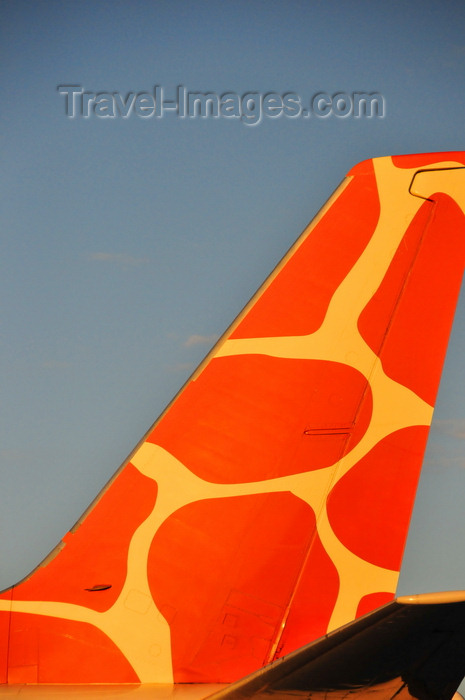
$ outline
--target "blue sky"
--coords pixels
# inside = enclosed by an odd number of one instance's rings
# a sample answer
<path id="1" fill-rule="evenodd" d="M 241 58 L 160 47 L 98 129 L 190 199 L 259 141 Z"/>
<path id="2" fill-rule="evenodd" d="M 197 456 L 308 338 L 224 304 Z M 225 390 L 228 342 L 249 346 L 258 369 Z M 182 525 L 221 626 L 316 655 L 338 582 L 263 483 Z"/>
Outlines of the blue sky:
<path id="1" fill-rule="evenodd" d="M 128 2 L 32 2 L 3 0 L 1 12 L 2 212 L 0 270 L 0 367 L 2 386 L 0 433 L 0 589 L 25 576 L 69 529 L 291 244 L 353 164 L 368 157 L 392 154 L 465 149 L 465 5 L 461 2 L 294 1 Z M 465 588 L 464 525 L 465 463 L 465 296 L 461 294 L 399 586 L 399 593 Z M 191 92 L 299 94 L 307 104 L 316 93 L 377 92 L 386 100 L 384 118 L 265 118 L 253 127 L 240 119 L 181 119 L 171 112 L 160 118 L 68 118 L 59 85 L 78 85 L 89 92 L 151 93 L 158 84 L 172 100 L 179 84 Z"/>

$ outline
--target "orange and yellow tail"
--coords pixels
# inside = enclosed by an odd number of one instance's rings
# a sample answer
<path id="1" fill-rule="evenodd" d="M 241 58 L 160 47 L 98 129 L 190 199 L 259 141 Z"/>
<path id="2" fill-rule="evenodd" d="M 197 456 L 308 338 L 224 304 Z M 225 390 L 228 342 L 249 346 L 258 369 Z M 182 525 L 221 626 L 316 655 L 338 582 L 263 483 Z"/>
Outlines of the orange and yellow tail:
<path id="1" fill-rule="evenodd" d="M 0 682 L 8 683 L 225 682 L 235 680 L 393 598 L 446 347 L 465 262 L 465 152 L 377 158 L 356 166 L 86 513 L 52 553 L 28 578 L 0 595 Z"/>

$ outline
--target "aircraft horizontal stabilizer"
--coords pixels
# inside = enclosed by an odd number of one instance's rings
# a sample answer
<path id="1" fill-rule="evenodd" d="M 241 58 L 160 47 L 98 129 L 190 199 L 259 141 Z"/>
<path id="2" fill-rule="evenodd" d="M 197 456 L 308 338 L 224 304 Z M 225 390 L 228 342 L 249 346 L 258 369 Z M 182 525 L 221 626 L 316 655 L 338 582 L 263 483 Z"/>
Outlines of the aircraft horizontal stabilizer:
<path id="1" fill-rule="evenodd" d="M 401 597 L 313 642 L 211 696 L 209 700 L 286 699 L 339 700 L 366 697 L 382 700 L 415 698 L 419 700 L 450 700 L 465 674 L 465 591 Z"/>

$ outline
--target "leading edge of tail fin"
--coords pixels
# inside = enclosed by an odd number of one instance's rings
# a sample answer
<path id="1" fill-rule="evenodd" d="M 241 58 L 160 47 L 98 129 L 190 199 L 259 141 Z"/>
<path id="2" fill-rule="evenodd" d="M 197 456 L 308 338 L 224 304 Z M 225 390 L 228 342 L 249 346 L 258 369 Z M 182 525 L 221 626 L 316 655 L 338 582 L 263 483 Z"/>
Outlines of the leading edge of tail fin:
<path id="1" fill-rule="evenodd" d="M 316 641 L 210 696 L 208 700 L 246 700 L 300 698 L 307 700 L 343 700 L 369 697 L 378 700 L 414 700 L 450 700 L 465 674 L 465 591 L 400 598 Z"/>
<path id="2" fill-rule="evenodd" d="M 229 682 L 243 676 L 393 598 L 428 430 L 465 261 L 465 152 L 378 158 L 356 166 L 86 513 L 50 557 L 23 582 L 0 594 L 0 681 L 12 683 Z"/>

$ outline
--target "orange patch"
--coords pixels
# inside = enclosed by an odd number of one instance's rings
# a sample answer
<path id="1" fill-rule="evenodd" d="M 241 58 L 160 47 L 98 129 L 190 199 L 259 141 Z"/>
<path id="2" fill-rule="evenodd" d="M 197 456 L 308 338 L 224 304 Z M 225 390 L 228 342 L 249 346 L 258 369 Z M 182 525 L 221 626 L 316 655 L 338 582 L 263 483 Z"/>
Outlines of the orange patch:
<path id="1" fill-rule="evenodd" d="M 92 509 L 82 523 L 74 533 L 69 533 L 64 537 L 65 546 L 47 566 L 36 569 L 32 576 L 14 588 L 14 599 L 19 600 L 36 600 L 69 602 L 99 611 L 104 611 L 110 608 L 117 599 L 126 579 L 128 547 L 135 530 L 150 514 L 155 504 L 157 487 L 153 481 L 141 475 L 130 463 L 121 473 L 113 484 L 102 496 L 97 507 Z M 94 586 L 111 585 L 105 590 L 88 591 Z"/>
<path id="2" fill-rule="evenodd" d="M 464 152 L 451 152 L 444 152 L 408 155 L 394 156 L 392 157 L 392 161 L 395 166 L 399 168 L 409 169 L 414 168 L 422 168 L 437 163 L 452 161 L 465 164 Z"/>
<path id="3" fill-rule="evenodd" d="M 359 603 L 356 614 L 356 618 L 360 617 L 390 602 L 394 599 L 394 594 L 389 592 L 375 592 L 362 597 Z"/>
<path id="4" fill-rule="evenodd" d="M 304 335 L 315 332 L 322 324 L 330 301 L 335 291 L 350 271 L 371 238 L 379 217 L 379 200 L 372 162 L 364 176 L 352 180 L 320 221 L 257 301 L 232 334 L 230 338 L 243 338 Z"/>
<path id="5" fill-rule="evenodd" d="M 140 680 L 126 659 L 111 640 L 102 632 L 91 624 L 43 616 L 19 613 L 11 613 L 11 637 L 9 657 L 9 683 L 136 683 Z"/>
<path id="6" fill-rule="evenodd" d="M 235 483 L 256 481 L 323 468 L 335 463 L 344 451 L 352 449 L 365 433 L 371 416 L 372 404 L 371 392 L 363 375 L 349 366 L 334 362 L 280 358 L 258 355 L 242 355 L 214 359 L 199 377 L 188 385 L 147 439 L 165 448 L 197 475 L 206 480 L 219 483 Z"/>
<path id="7" fill-rule="evenodd" d="M 327 510 L 331 527 L 341 543 L 357 556 L 379 567 L 398 571 L 400 566 L 427 437 L 428 426 L 413 426 L 394 432 L 381 441 L 347 473 L 335 485 L 327 501 Z"/>
<path id="8" fill-rule="evenodd" d="M 229 682 L 245 675 L 266 662 L 305 558 L 315 527 L 315 516 L 308 505 L 289 493 L 275 493 L 206 500 L 185 506 L 166 520 L 154 538 L 149 556 L 148 573 L 151 591 L 156 604 L 170 625 L 172 645 L 174 676 L 176 682 Z"/>
<path id="9" fill-rule="evenodd" d="M 302 571 L 301 577 L 293 597 L 291 610 L 287 619 L 277 653 L 276 658 L 281 657 L 324 635 L 327 631 L 339 590 L 339 578 L 337 570 L 323 547 L 317 533 L 315 533 L 311 546 L 309 554 Z"/>

